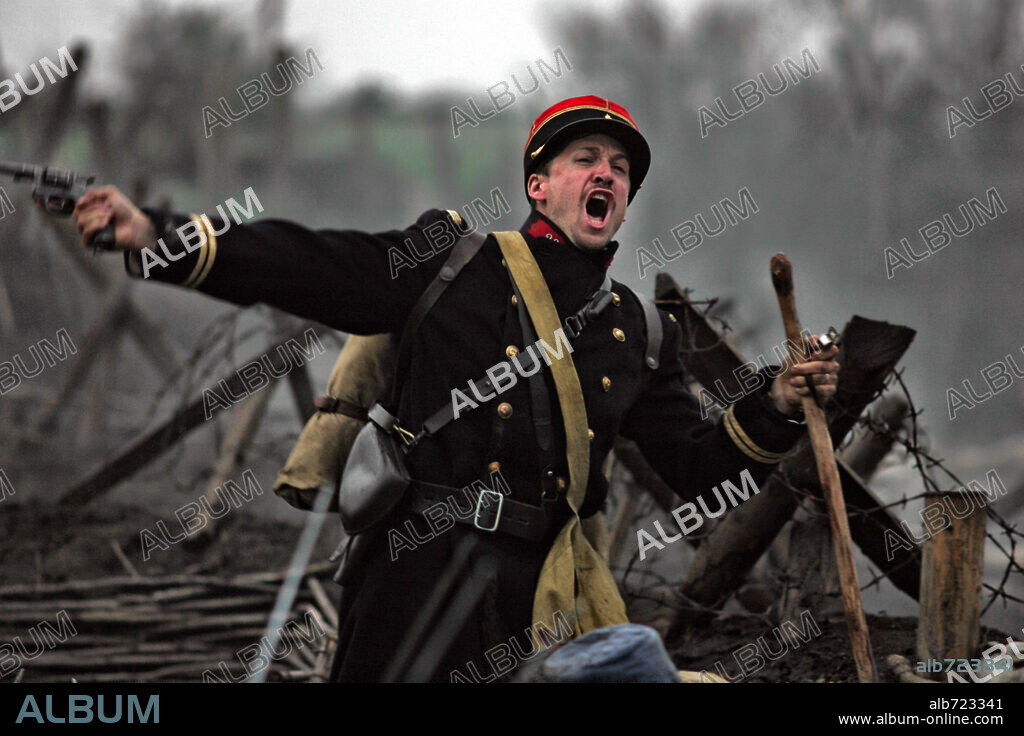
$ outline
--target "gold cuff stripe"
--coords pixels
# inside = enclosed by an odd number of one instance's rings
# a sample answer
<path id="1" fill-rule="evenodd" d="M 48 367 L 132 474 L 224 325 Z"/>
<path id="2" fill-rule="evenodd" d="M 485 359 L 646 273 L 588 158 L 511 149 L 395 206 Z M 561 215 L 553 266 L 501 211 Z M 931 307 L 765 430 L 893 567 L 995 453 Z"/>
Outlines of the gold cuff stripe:
<path id="1" fill-rule="evenodd" d="M 199 254 L 195 266 L 187 279 L 181 285 L 188 288 L 194 288 L 196 279 L 202 270 L 208 253 L 208 239 L 205 227 L 198 215 L 193 214 L 189 215 L 192 221 L 196 223 L 201 240 L 199 248 Z"/>
<path id="2" fill-rule="evenodd" d="M 204 282 L 211 270 L 217 254 L 217 238 L 214 232 L 214 227 L 206 214 L 202 214 L 200 218 L 205 230 L 207 238 L 208 254 L 205 265 L 194 285 L 196 288 Z"/>
<path id="3" fill-rule="evenodd" d="M 599 110 L 608 114 L 615 115 L 620 121 L 625 123 L 638 130 L 637 126 L 628 119 L 619 113 L 609 108 L 595 105 L 578 105 L 559 110 L 541 121 L 531 133 L 529 139 L 524 147 L 524 151 L 528 149 L 531 141 L 538 131 L 551 120 L 564 113 L 581 109 L 590 109 Z"/>
<path id="4" fill-rule="evenodd" d="M 193 214 L 190 219 L 196 223 L 200 237 L 199 255 L 196 263 L 190 275 L 182 285 L 189 288 L 197 288 L 205 279 L 209 272 L 216 255 L 216 238 L 213 234 L 212 224 L 206 215 L 197 215 Z"/>
<path id="5" fill-rule="evenodd" d="M 725 414 L 723 422 L 729 436 L 740 450 L 749 457 L 759 462 L 767 464 L 776 464 L 784 457 L 786 453 L 776 453 L 765 450 L 757 445 L 744 431 L 735 417 L 733 411 L 733 406 L 730 406 Z"/>

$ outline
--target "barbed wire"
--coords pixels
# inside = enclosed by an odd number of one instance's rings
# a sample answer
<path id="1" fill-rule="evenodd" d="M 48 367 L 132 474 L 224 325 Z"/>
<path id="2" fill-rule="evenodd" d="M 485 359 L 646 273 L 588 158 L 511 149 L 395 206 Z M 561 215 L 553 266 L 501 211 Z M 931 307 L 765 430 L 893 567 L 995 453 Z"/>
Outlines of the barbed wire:
<path id="1" fill-rule="evenodd" d="M 894 426 L 867 410 L 853 418 L 856 425 L 877 436 L 889 445 L 900 447 L 921 479 L 924 489 L 921 493 L 909 496 L 905 493 L 897 500 L 867 509 L 848 508 L 849 517 L 866 517 L 883 532 L 891 529 L 874 516 L 880 510 L 905 509 L 908 503 L 927 498 L 929 494 L 970 488 L 945 463 L 944 459 L 934 455 L 928 446 L 927 435 L 917 420 L 924 410 L 917 407 L 903 377 L 903 370 L 892 370 L 879 388 L 873 392 L 864 405 L 869 407 L 882 396 L 896 389 L 906 403 L 907 411 L 904 420 Z M 983 616 L 996 601 L 1024 603 L 1022 599 L 1007 590 L 1012 581 L 1024 580 L 1024 568 L 1018 560 L 1018 544 L 1024 542 L 1024 533 L 986 503 L 986 518 L 994 523 L 996 530 L 986 530 L 986 538 L 1005 561 L 996 585 L 984 581 L 982 588 L 990 593 L 981 610 Z M 712 313 L 720 299 L 689 301 L 703 317 L 719 324 L 718 340 L 710 345 L 700 346 L 696 344 L 696 331 L 684 324 L 685 344 L 680 348 L 684 358 L 716 349 L 723 343 L 728 344 L 724 336 L 733 331 L 726 321 Z M 819 495 L 812 490 L 798 487 L 781 473 L 775 473 L 785 486 L 801 499 L 802 505 L 811 516 L 827 517 L 827 510 Z M 915 553 L 882 571 L 869 564 L 872 578 L 861 586 L 862 590 L 880 586 L 881 581 L 920 558 L 921 546 L 915 546 Z M 626 584 L 626 576 L 639 573 L 649 574 L 646 570 L 634 568 L 640 554 L 637 550 L 623 570 L 622 583 L 626 592 L 634 598 L 651 598 L 634 590 L 635 586 Z M 837 451 L 847 448 L 856 440 L 855 432 L 850 430 L 836 447 Z M 953 484 L 952 488 L 942 488 L 935 474 Z M 833 419 L 843 415 L 843 410 L 833 405 L 831 413 Z M 696 603 L 690 600 L 686 605 L 673 605 L 679 610 L 695 607 Z M 721 613 L 720 609 L 700 606 L 706 613 Z M 663 596 L 652 598 L 663 605 L 671 605 Z M 710 534 L 716 524 L 709 524 L 701 536 Z M 716 406 L 711 406 L 711 418 L 722 411 Z M 691 290 L 683 290 L 683 299 L 688 301 Z M 688 373 L 687 380 L 694 380 Z"/>

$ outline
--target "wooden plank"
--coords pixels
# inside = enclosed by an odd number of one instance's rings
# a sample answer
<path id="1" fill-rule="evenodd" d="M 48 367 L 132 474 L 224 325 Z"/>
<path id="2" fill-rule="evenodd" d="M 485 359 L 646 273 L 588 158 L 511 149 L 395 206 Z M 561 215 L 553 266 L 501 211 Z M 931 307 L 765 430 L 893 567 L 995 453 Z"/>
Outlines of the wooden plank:
<path id="1" fill-rule="evenodd" d="M 853 543 L 829 425 L 824 409 L 815 396 L 807 395 L 801 398 L 819 482 L 827 506 L 831 535 L 853 654 L 859 682 L 876 682 L 876 669 L 871 649 L 869 632 L 864 613 L 853 553 Z M 796 306 L 792 266 L 785 254 L 779 253 L 771 258 L 771 275 L 782 315 L 789 353 L 789 364 L 796 365 L 807 361 L 811 351 L 801 344 L 802 329 Z"/>
<path id="2" fill-rule="evenodd" d="M 272 383 L 247 398 L 235 411 L 230 427 L 220 447 L 212 475 L 204 492 L 204 496 L 210 507 L 218 502 L 217 492 L 225 483 L 238 475 L 238 470 L 252 441 L 258 430 L 277 383 Z M 207 523 L 185 541 L 186 546 L 198 547 L 209 543 L 215 536 L 220 524 L 220 519 L 207 516 Z"/>

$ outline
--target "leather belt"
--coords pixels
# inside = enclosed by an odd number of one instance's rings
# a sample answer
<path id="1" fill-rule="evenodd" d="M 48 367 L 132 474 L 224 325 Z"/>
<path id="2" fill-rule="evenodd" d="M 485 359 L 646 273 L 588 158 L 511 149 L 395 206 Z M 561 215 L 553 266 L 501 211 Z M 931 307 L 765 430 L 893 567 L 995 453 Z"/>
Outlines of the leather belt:
<path id="1" fill-rule="evenodd" d="M 337 413 L 366 422 L 368 418 L 366 409 L 360 406 L 345 401 L 333 396 L 327 395 L 326 396 L 316 397 L 313 402 L 317 411 L 324 413 Z"/>
<path id="2" fill-rule="evenodd" d="M 414 481 L 407 494 L 412 512 L 419 514 L 440 503 L 444 503 L 456 522 L 468 525 L 484 532 L 500 532 L 532 541 L 541 541 L 548 532 L 552 515 L 545 508 L 515 501 L 498 491 L 490 489 L 477 490 L 470 487 L 460 489 Z"/>

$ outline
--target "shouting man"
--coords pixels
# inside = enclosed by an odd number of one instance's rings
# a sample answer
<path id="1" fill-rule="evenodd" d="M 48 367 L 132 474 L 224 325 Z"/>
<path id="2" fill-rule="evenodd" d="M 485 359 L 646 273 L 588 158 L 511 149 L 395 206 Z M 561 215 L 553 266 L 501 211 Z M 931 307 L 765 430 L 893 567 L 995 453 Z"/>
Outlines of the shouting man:
<path id="1" fill-rule="evenodd" d="M 446 288 L 405 338 L 409 360 L 391 412 L 411 437 L 492 365 L 513 360 L 522 379 L 450 416 L 404 456 L 413 483 L 382 524 L 374 547 L 344 588 L 339 615 L 339 639 L 332 677 L 339 681 L 379 680 L 464 536 L 477 535 L 475 554 L 491 557 L 496 574 L 452 642 L 434 678 L 447 682 L 455 670 L 492 668 L 480 679 L 494 679 L 537 651 L 527 635 L 539 614 L 567 614 L 575 634 L 593 626 L 625 621 L 625 609 L 605 565 L 573 526 L 601 509 L 608 489 L 601 467 L 618 434 L 636 441 L 647 461 L 684 500 L 695 500 L 725 480 L 738 484 L 741 472 L 761 483 L 804 431 L 799 406 L 811 382 L 823 401 L 834 395 L 838 369 L 835 346 L 814 353 L 806 364 L 765 368 L 764 387 L 731 405 L 720 420 L 703 420 L 697 398 L 686 388 L 680 354 L 681 330 L 671 317 L 606 274 L 619 245 L 613 239 L 647 173 L 652 154 L 630 113 L 609 99 L 589 96 L 566 99 L 543 112 L 532 125 L 524 150 L 524 186 L 532 210 L 519 231 L 545 283 L 519 283 L 495 235 L 489 235 L 460 270 L 445 272 L 446 252 L 466 232 L 459 212 L 429 209 L 411 227 L 372 234 L 350 230 L 311 230 L 281 219 L 232 226 L 213 218 L 139 209 L 113 187 L 89 191 L 74 211 L 84 242 L 112 221 L 129 270 L 242 305 L 263 302 L 351 334 L 401 333 L 427 288 L 444 280 Z M 537 289 L 547 287 L 559 321 L 571 326 L 568 358 L 523 360 L 536 337 L 531 332 Z M 422 543 L 396 556 L 387 552 L 387 530 L 415 531 Z M 500 503 L 483 502 L 496 493 L 473 487 L 499 470 L 505 486 Z M 395 268 L 395 253 L 433 254 L 411 267 Z M 423 515 L 441 501 L 452 502 L 444 517 Z M 159 238 L 164 265 L 151 269 Z M 565 359 L 579 385 L 559 374 Z M 495 668 L 494 648 L 501 647 L 503 669 Z M 189 238 L 177 234 L 192 219 Z M 576 436 L 582 425 L 584 456 Z"/>

